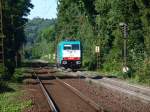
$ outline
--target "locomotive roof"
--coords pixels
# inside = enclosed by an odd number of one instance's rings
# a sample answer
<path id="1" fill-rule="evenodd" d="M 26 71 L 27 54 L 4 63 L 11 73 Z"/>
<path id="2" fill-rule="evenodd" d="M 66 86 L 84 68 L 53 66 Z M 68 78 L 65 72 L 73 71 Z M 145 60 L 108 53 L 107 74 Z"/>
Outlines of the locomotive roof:
<path id="1" fill-rule="evenodd" d="M 68 43 L 72 44 L 76 44 L 74 43 L 79 44 L 80 44 L 80 41 L 76 40 L 77 41 L 71 41 L 73 40 L 69 41 L 62 41 L 58 44 L 70 44 Z"/>

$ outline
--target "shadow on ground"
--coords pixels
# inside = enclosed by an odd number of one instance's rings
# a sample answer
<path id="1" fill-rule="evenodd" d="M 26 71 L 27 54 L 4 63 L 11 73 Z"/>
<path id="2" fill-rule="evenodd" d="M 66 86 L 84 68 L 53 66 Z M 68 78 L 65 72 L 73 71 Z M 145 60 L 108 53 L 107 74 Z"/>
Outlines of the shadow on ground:
<path id="1" fill-rule="evenodd" d="M 7 85 L 8 84 L 4 82 L 0 82 L 0 93 L 10 92 L 14 92 L 15 90 L 11 88 Z"/>

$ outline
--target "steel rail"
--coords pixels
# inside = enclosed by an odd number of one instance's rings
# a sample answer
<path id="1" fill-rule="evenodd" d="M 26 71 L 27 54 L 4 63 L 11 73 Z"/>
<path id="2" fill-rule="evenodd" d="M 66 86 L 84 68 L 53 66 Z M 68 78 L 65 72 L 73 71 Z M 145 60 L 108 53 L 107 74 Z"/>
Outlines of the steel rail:
<path id="1" fill-rule="evenodd" d="M 116 90 L 125 94 L 131 95 L 137 98 L 139 98 L 145 102 L 145 100 L 148 104 L 150 101 L 150 95 L 149 93 L 150 89 L 145 88 L 145 87 L 133 85 L 132 84 L 128 84 L 128 83 L 115 80 L 105 77 L 101 79 L 101 81 L 94 80 L 85 75 L 80 75 L 85 77 L 87 81 L 91 81 L 96 84 L 98 84 L 110 89 L 110 88 L 114 90 Z"/>
<path id="2" fill-rule="evenodd" d="M 52 75 L 56 78 L 56 80 L 67 88 L 71 91 L 76 95 L 81 98 L 84 102 L 88 104 L 93 108 L 97 111 L 95 112 L 104 112 L 104 109 L 102 108 L 92 100 L 84 95 L 79 91 L 78 90 L 67 83 L 61 80 L 56 76 Z M 44 93 L 44 94 L 48 100 L 49 105 L 52 111 L 53 112 L 58 112 L 54 105 L 53 101 L 52 101 L 44 87 L 38 76 L 35 74 L 37 73 L 34 73 L 37 77 L 38 82 L 39 81 L 41 88 Z M 50 72 L 48 71 L 49 76 L 50 74 Z M 42 67 L 39 68 L 42 69 Z M 52 102 L 52 106 L 51 104 Z"/>
<path id="3" fill-rule="evenodd" d="M 55 106 L 51 98 L 48 94 L 43 84 L 36 73 L 34 71 L 34 75 L 37 77 L 37 81 L 40 83 L 40 87 L 44 94 L 46 98 L 50 108 L 52 111 L 53 112 L 58 112 L 58 111 Z"/>
<path id="4" fill-rule="evenodd" d="M 88 104 L 98 112 L 104 112 L 104 109 L 102 108 L 92 100 L 84 95 L 78 90 L 67 83 L 61 80 L 56 76 L 54 76 L 58 82 L 65 86 L 67 88 L 71 91 L 76 95 L 82 99 L 82 101 L 83 99 L 85 103 L 86 102 Z M 49 71 L 48 73 L 50 74 Z"/>

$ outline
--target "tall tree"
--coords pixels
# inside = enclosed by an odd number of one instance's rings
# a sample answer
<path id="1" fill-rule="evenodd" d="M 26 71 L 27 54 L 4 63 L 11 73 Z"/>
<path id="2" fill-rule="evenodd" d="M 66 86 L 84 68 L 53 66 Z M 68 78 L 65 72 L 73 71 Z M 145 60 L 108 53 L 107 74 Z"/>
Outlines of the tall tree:
<path id="1" fill-rule="evenodd" d="M 88 62 L 93 59 L 90 58 L 95 58 L 91 54 L 89 58 L 89 54 L 93 53 L 93 47 L 95 43 L 94 39 L 95 40 L 96 40 L 94 37 L 95 32 L 94 31 L 95 20 L 95 16 L 96 12 L 94 8 L 94 1 L 90 0 L 77 0 L 79 1 L 71 0 L 59 0 L 58 3 L 58 15 L 57 22 L 56 31 L 58 35 L 56 36 L 60 39 L 56 40 L 59 41 L 66 38 L 71 38 L 80 40 L 82 43 L 84 51 L 83 52 L 83 56 L 85 60 L 84 59 L 83 65 L 85 61 L 85 63 L 90 63 Z M 90 2 L 90 6 L 89 4 Z"/>
<path id="2" fill-rule="evenodd" d="M 31 8 L 33 8 L 33 5 L 31 4 L 31 0 L 5 0 L 3 3 L 3 19 L 4 33 L 6 37 L 4 41 L 5 55 L 5 64 L 8 71 L 8 75 L 11 75 L 13 73 L 15 66 L 15 57 L 18 52 L 18 51 L 25 39 L 24 32 L 24 25 L 27 21 L 28 20 L 24 17 L 27 16 L 29 13 Z"/>
<path id="3" fill-rule="evenodd" d="M 119 0 L 77 0 L 79 1 L 71 0 L 58 0 L 58 19 L 56 29 L 57 35 L 57 39 L 60 40 L 66 38 L 66 37 L 80 39 L 83 45 L 83 56 L 84 56 L 83 60 L 88 64 L 95 61 L 94 52 L 94 47 L 96 44 L 101 46 L 100 52 L 102 69 L 108 72 L 116 72 L 116 73 L 120 72 L 123 66 L 123 40 L 124 42 L 123 33 L 119 25 L 120 22 L 125 22 L 128 26 L 128 36 L 127 40 L 128 58 L 128 65 L 132 70 L 136 74 L 142 74 L 138 71 L 143 71 L 144 74 L 149 74 L 149 68 L 148 70 L 150 59 L 150 40 L 149 36 L 150 30 L 150 4 L 149 0 L 123 0 L 125 1 Z"/>

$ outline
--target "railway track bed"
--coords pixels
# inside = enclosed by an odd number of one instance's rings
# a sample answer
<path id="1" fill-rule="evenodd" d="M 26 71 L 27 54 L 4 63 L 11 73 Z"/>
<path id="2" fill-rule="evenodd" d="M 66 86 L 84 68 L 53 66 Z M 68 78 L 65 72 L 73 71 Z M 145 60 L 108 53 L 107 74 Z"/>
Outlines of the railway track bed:
<path id="1" fill-rule="evenodd" d="M 30 84 L 27 84 L 25 87 L 25 89 L 28 95 L 25 97 L 28 97 L 28 99 L 32 100 L 32 107 L 30 108 L 25 109 L 23 112 L 52 112 L 50 108 L 49 107 L 48 103 L 45 101 L 47 100 L 44 95 L 40 88 L 41 87 L 37 84 L 39 83 L 33 84 L 34 83 Z"/>
<path id="2" fill-rule="evenodd" d="M 61 83 L 57 80 L 51 80 L 53 81 L 46 80 L 44 81 L 42 81 L 46 88 L 48 92 L 51 96 L 53 99 L 53 100 L 55 103 L 58 110 L 58 111 L 63 112 L 98 112 L 98 110 L 97 110 L 86 102 L 81 98 L 69 89 L 66 87 Z"/>
<path id="3" fill-rule="evenodd" d="M 69 78 L 69 72 L 67 73 L 66 71 L 64 77 L 57 72 L 55 72 L 57 71 L 46 74 L 38 74 L 47 89 L 47 90 L 53 99 L 56 104 L 59 111 L 62 112 L 92 112 L 94 111 L 95 112 L 95 109 L 93 109 L 85 103 L 78 97 L 80 96 L 73 96 L 74 93 L 70 91 L 71 92 L 67 92 L 68 90 L 66 87 L 62 86 L 63 84 L 57 81 L 54 77 L 54 75 L 60 77 L 62 81 L 63 81 L 72 86 L 82 93 L 85 96 L 94 102 L 100 107 L 100 111 L 109 112 L 150 112 L 150 102 L 148 102 L 132 96 L 133 95 L 126 94 L 111 88 L 101 85 L 95 83 L 89 80 L 90 81 L 85 81 L 86 78 L 83 78 L 77 75 L 78 76 L 70 76 Z M 107 83 L 111 85 L 113 84 L 109 83 Z M 81 103 L 82 101 L 83 103 L 83 104 Z"/>
<path id="4" fill-rule="evenodd" d="M 35 80 L 39 83 L 34 84 L 37 86 L 39 86 L 40 84 L 41 89 L 39 90 L 42 90 L 47 100 L 44 101 L 43 103 L 44 103 L 48 102 L 50 104 L 49 107 L 50 107 L 52 112 L 86 112 L 103 112 L 103 110 L 95 103 L 90 100 L 77 90 L 68 84 L 64 82 L 63 83 L 63 79 L 59 79 L 52 75 L 48 74 L 36 74 L 36 72 L 32 72 L 34 73 L 34 78 L 37 77 Z M 56 109 L 51 108 L 51 105 L 56 106 L 55 107 Z M 57 110 L 58 111 L 53 111 L 53 110 Z M 49 102 L 53 102 L 51 104 Z M 39 73 L 38 71 L 37 73 Z M 42 71 L 41 73 L 43 73 Z"/>
<path id="5" fill-rule="evenodd" d="M 75 86 L 77 85 L 72 83 L 74 82 L 71 80 L 67 80 L 71 83 L 69 84 L 72 84 L 87 96 L 93 100 L 107 110 L 111 112 L 150 112 L 150 97 L 149 93 L 150 89 L 144 87 L 128 84 L 120 80 L 115 79 L 111 78 L 107 78 L 102 76 L 92 76 L 92 73 L 90 76 L 92 77 L 86 77 L 87 74 L 84 74 L 84 72 L 65 72 L 61 74 L 69 74 L 73 76 L 81 77 L 81 78 L 86 80 L 90 85 L 91 86 L 83 86 L 81 85 L 85 83 L 80 83 L 80 86 Z M 91 87 L 92 86 L 94 87 Z M 83 87 L 85 88 L 82 88 Z"/>

